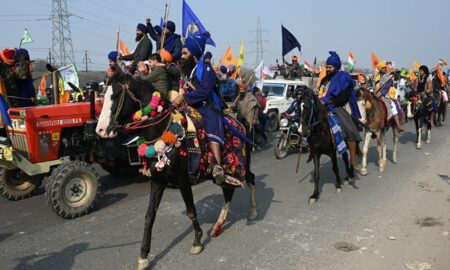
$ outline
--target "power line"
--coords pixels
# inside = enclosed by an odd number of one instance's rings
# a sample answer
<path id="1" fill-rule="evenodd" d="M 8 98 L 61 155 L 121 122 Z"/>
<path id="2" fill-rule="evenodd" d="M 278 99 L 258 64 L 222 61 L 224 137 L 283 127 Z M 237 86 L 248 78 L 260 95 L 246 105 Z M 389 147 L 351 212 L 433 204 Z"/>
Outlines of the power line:
<path id="1" fill-rule="evenodd" d="M 71 35 L 70 24 L 69 18 L 72 14 L 68 12 L 67 4 L 67 0 L 52 0 L 52 13 L 50 17 L 52 21 L 52 49 L 54 56 L 55 62 L 57 65 L 64 66 L 75 62 Z"/>

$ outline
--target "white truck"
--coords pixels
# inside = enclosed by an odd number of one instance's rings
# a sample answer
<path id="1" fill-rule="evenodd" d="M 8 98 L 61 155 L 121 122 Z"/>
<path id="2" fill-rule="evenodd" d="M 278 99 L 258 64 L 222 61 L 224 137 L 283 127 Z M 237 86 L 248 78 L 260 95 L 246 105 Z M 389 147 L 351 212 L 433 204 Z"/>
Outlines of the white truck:
<path id="1" fill-rule="evenodd" d="M 306 76 L 303 80 L 297 79 L 285 79 L 282 77 L 277 77 L 273 79 L 267 79 L 263 81 L 263 86 L 262 93 L 266 96 L 267 100 L 266 106 L 264 112 L 269 118 L 267 126 L 267 132 L 276 132 L 279 128 L 279 124 L 280 114 L 286 111 L 294 100 L 292 96 L 294 91 L 297 87 L 307 87 L 306 81 L 311 79 Z"/>

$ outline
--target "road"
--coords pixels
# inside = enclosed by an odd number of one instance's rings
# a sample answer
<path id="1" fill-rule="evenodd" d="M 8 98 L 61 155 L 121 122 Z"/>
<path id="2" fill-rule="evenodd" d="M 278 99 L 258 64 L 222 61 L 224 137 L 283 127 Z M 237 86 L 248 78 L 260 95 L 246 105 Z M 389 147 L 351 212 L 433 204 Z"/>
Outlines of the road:
<path id="1" fill-rule="evenodd" d="M 369 175 L 357 177 L 355 187 L 345 186 L 340 194 L 335 193 L 334 180 L 329 159 L 322 158 L 322 194 L 316 205 L 308 205 L 308 197 L 313 193 L 312 164 L 305 164 L 306 155 L 302 159 L 300 176 L 295 174 L 296 154 L 292 154 L 282 161 L 275 160 L 272 147 L 267 147 L 255 155 L 253 169 L 256 174 L 259 215 L 256 222 L 248 223 L 246 218 L 249 207 L 249 198 L 247 189 L 237 191 L 231 206 L 229 220 L 223 233 L 217 238 L 203 237 L 204 251 L 196 256 L 189 255 L 193 234 L 190 221 L 185 215 L 179 190 L 171 189 L 166 191 L 155 222 L 151 255 L 153 269 L 409 269 L 406 264 L 428 263 L 435 269 L 450 270 L 450 168 L 449 164 L 450 144 L 450 127 L 445 127 L 432 131 L 432 144 L 424 144 L 422 151 L 415 149 L 412 123 L 406 125 L 407 132 L 401 135 L 398 164 L 393 164 L 390 158 L 384 173 L 378 173 L 376 166 L 374 142 L 370 145 Z M 13 202 L 0 198 L 0 269 L 133 269 L 139 252 L 150 185 L 145 178 L 126 179 L 104 176 L 101 196 L 94 212 L 74 220 L 64 220 L 54 214 L 47 206 L 43 193 L 26 200 Z M 207 232 L 215 221 L 223 202 L 220 189 L 208 181 L 193 187 L 201 228 Z M 336 249 L 335 244 L 341 240 L 359 246 L 358 250 L 347 252 Z M 392 149 L 391 139 L 388 135 L 388 149 Z M 418 222 L 428 217 L 428 224 Z M 339 160 L 343 176 L 342 162 Z"/>

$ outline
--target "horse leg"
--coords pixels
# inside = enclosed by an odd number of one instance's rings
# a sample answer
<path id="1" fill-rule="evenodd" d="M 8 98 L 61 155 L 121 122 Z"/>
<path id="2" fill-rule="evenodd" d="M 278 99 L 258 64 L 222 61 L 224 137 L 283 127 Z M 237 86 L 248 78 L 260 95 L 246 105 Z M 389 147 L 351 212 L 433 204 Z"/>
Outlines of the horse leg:
<path id="1" fill-rule="evenodd" d="M 416 147 L 417 149 L 421 149 L 422 147 L 422 132 L 423 118 L 419 116 L 415 116 L 414 119 L 415 124 L 416 128 L 417 138 Z"/>
<path id="2" fill-rule="evenodd" d="M 234 192 L 234 188 L 230 188 L 222 187 L 222 189 L 224 197 L 225 202 L 222 208 L 218 218 L 216 222 L 213 226 L 211 234 L 211 237 L 215 237 L 219 236 L 225 223 L 228 216 L 230 202 L 231 202 Z"/>
<path id="3" fill-rule="evenodd" d="M 366 132 L 365 135 L 364 143 L 362 153 L 363 154 L 362 161 L 361 170 L 360 172 L 363 176 L 367 175 L 367 166 L 368 150 L 371 138 L 371 134 L 370 132 Z"/>
<path id="4" fill-rule="evenodd" d="M 431 124 L 427 124 L 426 131 L 426 143 L 429 144 L 431 143 L 431 128 L 432 128 Z"/>
<path id="5" fill-rule="evenodd" d="M 377 143 L 378 161 L 379 170 L 380 172 L 384 171 L 383 156 L 383 148 L 384 132 L 381 130 L 380 129 L 377 133 Z"/>
<path id="6" fill-rule="evenodd" d="M 250 196 L 250 210 L 247 218 L 250 222 L 251 221 L 255 220 L 257 217 L 257 206 L 256 193 L 255 180 L 255 176 L 251 171 L 250 167 L 251 161 L 251 155 L 250 151 L 251 147 L 248 145 L 246 145 L 246 153 L 247 151 L 246 160 L 246 182 L 249 188 Z"/>
<path id="7" fill-rule="evenodd" d="M 348 153 L 346 151 L 342 156 L 342 158 L 344 162 L 346 173 L 347 174 L 345 178 L 344 179 L 344 185 L 351 184 L 353 184 L 353 179 L 355 176 L 354 172 L 354 168 L 350 165 L 348 157 Z"/>
<path id="8" fill-rule="evenodd" d="M 151 187 L 149 203 L 146 214 L 145 219 L 143 240 L 142 240 L 140 257 L 138 258 L 137 267 L 138 270 L 142 269 L 146 269 L 149 265 L 149 259 L 147 258 L 151 247 L 152 229 L 156 216 L 157 211 L 159 206 L 165 189 L 167 184 L 166 181 L 159 179 L 150 179 Z"/>
<path id="9" fill-rule="evenodd" d="M 191 184 L 189 182 L 189 175 L 182 175 L 183 178 L 179 178 L 178 182 L 179 188 L 181 194 L 186 207 L 186 211 L 187 215 L 192 222 L 193 228 L 195 233 L 194 236 L 194 241 L 190 253 L 192 255 L 196 255 L 200 253 L 203 249 L 201 242 L 201 239 L 203 235 L 203 232 L 198 222 L 196 209 L 193 196 Z"/>
<path id="10" fill-rule="evenodd" d="M 314 153 L 313 159 L 314 165 L 314 183 L 315 181 L 314 188 L 314 193 L 310 196 L 309 200 L 309 204 L 314 204 L 317 200 L 319 197 L 319 187 L 320 173 L 319 175 L 320 169 L 320 156 L 318 153 Z"/>
<path id="11" fill-rule="evenodd" d="M 383 153 L 382 151 L 383 155 L 382 161 L 383 167 L 383 171 L 387 163 L 387 150 L 386 135 L 386 131 L 383 131 L 383 141 L 382 139 Z"/>
<path id="12" fill-rule="evenodd" d="M 339 170 L 337 161 L 336 152 L 333 152 L 332 156 L 331 157 L 332 165 L 332 169 L 336 177 L 336 193 L 341 193 L 342 190 L 341 185 L 341 179 L 339 174 Z"/>
<path id="13" fill-rule="evenodd" d="M 398 148 L 397 150 L 398 144 L 398 139 L 399 133 L 398 135 L 398 130 L 393 128 L 392 131 L 393 129 L 393 162 L 396 163 L 397 163 L 397 154 Z"/>

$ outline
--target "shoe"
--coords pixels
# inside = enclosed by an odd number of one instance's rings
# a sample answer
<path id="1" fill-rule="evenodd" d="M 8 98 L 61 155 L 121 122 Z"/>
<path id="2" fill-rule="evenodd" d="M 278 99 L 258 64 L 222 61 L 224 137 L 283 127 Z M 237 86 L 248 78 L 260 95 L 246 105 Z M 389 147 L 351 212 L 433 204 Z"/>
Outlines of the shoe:
<path id="1" fill-rule="evenodd" d="M 218 165 L 214 165 L 212 173 L 213 178 L 215 179 L 215 183 L 220 186 L 223 185 L 224 181 L 225 181 L 224 172 L 223 168 L 222 167 Z"/>

